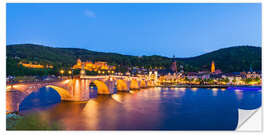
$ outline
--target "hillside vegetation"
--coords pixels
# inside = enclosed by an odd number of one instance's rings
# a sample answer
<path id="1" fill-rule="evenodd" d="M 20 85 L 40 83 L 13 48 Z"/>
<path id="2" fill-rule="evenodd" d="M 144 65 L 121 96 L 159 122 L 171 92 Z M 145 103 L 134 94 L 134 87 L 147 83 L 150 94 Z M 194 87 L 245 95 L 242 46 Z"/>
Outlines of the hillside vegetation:
<path id="1" fill-rule="evenodd" d="M 7 75 L 22 75 L 45 74 L 57 74 L 60 68 L 68 69 L 75 64 L 77 59 L 96 61 L 107 61 L 108 64 L 117 66 L 117 70 L 124 72 L 127 70 L 127 67 L 136 66 L 148 68 L 162 67 L 167 69 L 170 67 L 172 59 L 167 57 L 159 56 L 155 55 L 151 56 L 145 56 L 139 57 L 137 56 L 125 55 L 114 53 L 109 53 L 97 52 L 84 49 L 72 48 L 55 48 L 46 46 L 30 44 L 20 44 L 16 45 L 8 45 L 6 49 L 7 49 Z M 184 70 L 188 72 L 191 71 L 205 70 L 209 70 L 212 59 L 215 61 L 217 70 L 218 68 L 225 72 L 237 72 L 249 70 L 250 64 L 254 70 L 261 71 L 261 47 L 245 46 L 238 46 L 236 47 L 232 47 L 221 49 L 208 53 L 199 56 L 188 58 L 177 58 L 177 65 L 180 66 L 180 64 L 184 66 Z M 45 65 L 48 64 L 54 66 L 54 69 L 31 69 L 23 67 L 18 64 L 19 61 L 34 62 Z"/>

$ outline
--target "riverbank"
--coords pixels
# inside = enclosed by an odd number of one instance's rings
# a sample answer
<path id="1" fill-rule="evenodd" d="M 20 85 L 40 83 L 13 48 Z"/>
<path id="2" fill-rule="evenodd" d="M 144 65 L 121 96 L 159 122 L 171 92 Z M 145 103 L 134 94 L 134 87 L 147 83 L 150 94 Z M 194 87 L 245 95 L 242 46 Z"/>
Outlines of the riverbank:
<path id="1" fill-rule="evenodd" d="M 10 113 L 6 115 L 6 130 L 62 130 L 63 128 L 60 123 L 54 122 L 48 122 L 50 121 L 43 119 L 45 118 L 40 117 L 40 115 L 28 115 L 24 116 L 20 115 L 17 113 Z"/>
<path id="2" fill-rule="evenodd" d="M 161 85 L 156 87 L 167 88 L 221 88 L 236 87 L 250 87 L 252 86 L 242 85 L 190 85 L 184 84 L 181 84 L 177 85 Z"/>

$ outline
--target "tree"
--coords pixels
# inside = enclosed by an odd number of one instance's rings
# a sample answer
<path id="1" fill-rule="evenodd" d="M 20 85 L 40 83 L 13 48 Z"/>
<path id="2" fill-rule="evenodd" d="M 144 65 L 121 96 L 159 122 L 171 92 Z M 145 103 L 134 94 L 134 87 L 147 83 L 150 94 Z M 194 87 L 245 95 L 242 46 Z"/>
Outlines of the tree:
<path id="1" fill-rule="evenodd" d="M 235 84 L 236 83 L 236 79 L 235 78 L 231 81 Z"/>

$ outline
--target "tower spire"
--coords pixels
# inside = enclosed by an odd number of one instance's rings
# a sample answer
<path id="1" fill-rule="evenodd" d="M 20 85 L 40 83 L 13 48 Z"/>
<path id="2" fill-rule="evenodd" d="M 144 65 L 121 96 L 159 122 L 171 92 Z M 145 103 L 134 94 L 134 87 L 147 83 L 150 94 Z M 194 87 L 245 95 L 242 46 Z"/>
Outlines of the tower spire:
<path id="1" fill-rule="evenodd" d="M 214 73 L 215 71 L 215 65 L 214 61 L 212 61 L 211 66 L 211 73 Z"/>
<path id="2" fill-rule="evenodd" d="M 171 69 L 173 72 L 177 72 L 177 68 L 175 56 L 174 54 L 173 57 L 172 62 Z"/>

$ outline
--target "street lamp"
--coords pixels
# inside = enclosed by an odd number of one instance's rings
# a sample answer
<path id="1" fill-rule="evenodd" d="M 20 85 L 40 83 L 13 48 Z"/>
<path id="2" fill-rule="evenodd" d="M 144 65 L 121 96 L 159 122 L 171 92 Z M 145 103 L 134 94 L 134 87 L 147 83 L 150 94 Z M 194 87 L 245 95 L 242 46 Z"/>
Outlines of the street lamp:
<path id="1" fill-rule="evenodd" d="M 61 70 L 60 71 L 61 75 L 61 79 L 62 79 L 64 71 L 63 69 Z"/>
<path id="2" fill-rule="evenodd" d="M 72 74 L 72 71 L 70 70 L 69 69 L 68 73 L 71 77 Z"/>

